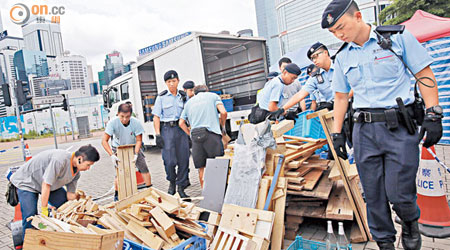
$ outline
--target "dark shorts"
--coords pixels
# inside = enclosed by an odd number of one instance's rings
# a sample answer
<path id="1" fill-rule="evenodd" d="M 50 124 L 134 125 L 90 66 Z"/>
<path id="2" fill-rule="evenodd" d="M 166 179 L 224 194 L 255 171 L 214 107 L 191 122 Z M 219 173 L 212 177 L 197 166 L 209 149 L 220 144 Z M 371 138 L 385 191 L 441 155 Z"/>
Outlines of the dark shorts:
<path id="1" fill-rule="evenodd" d="M 136 166 L 138 169 L 140 173 L 149 173 L 149 170 L 145 160 L 145 155 L 143 153 L 142 147 L 139 152 L 138 157 L 136 161 Z M 112 150 L 115 155 L 117 151 L 117 149 L 116 147 L 112 147 Z"/>
<path id="2" fill-rule="evenodd" d="M 222 140 L 222 136 L 209 131 L 206 132 L 207 135 L 205 140 L 201 142 L 195 140 L 195 138 L 192 139 L 192 155 L 194 163 L 195 168 L 201 168 L 205 167 L 207 158 L 214 158 L 218 156 L 224 156 L 224 150 Z"/>

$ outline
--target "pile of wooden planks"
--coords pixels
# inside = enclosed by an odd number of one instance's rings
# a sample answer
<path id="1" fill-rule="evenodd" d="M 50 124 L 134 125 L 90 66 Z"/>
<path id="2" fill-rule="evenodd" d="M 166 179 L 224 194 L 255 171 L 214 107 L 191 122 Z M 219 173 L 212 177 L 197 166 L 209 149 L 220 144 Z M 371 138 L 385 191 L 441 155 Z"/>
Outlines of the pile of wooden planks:
<path id="1" fill-rule="evenodd" d="M 156 250 L 173 248 L 188 238 L 194 235 L 211 240 L 220 221 L 220 217 L 218 213 L 197 207 L 195 204 L 181 201 L 178 197 L 172 196 L 155 188 L 148 188 L 116 203 L 105 206 L 96 205 L 89 196 L 80 195 L 80 199 L 69 201 L 64 204 L 54 212 L 54 218 L 39 216 L 33 218 L 32 225 L 37 229 L 47 231 L 71 233 L 96 234 L 104 234 L 123 230 L 125 238 L 144 245 Z M 207 231 L 196 221 L 201 221 L 209 226 Z M 102 225 L 101 229 L 95 225 Z"/>

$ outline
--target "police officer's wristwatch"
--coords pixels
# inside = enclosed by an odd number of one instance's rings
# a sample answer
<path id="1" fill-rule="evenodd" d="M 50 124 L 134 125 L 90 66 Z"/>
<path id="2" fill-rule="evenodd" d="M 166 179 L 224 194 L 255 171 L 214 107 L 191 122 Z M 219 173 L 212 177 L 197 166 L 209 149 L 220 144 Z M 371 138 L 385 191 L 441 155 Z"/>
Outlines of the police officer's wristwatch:
<path id="1" fill-rule="evenodd" d="M 442 116 L 443 114 L 443 108 L 439 105 L 435 105 L 437 106 L 433 106 L 427 109 L 426 110 L 426 114 L 433 113 L 436 115 L 438 115 Z"/>

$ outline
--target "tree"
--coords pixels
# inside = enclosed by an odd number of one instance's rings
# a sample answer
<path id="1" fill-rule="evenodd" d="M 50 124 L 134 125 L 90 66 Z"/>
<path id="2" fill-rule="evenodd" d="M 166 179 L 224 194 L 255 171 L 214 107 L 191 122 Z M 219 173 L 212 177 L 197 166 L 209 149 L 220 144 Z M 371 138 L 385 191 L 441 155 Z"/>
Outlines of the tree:
<path id="1" fill-rule="evenodd" d="M 450 17 L 450 0 L 393 0 L 392 4 L 387 7 L 380 12 L 379 18 L 381 23 L 385 25 L 399 24 L 411 18 L 417 10 L 422 10 L 435 15 L 442 17 Z"/>

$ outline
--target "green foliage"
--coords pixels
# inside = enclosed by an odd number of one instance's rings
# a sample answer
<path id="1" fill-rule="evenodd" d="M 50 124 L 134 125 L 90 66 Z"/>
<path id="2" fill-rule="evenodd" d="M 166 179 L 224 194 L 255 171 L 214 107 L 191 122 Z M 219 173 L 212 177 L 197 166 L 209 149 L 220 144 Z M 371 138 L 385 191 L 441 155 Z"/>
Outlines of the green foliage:
<path id="1" fill-rule="evenodd" d="M 380 12 L 380 17 L 379 15 L 380 22 L 384 25 L 388 25 L 399 24 L 411 18 L 417 10 L 422 10 L 435 15 L 442 17 L 450 17 L 450 0 L 393 0 L 393 3 Z"/>

